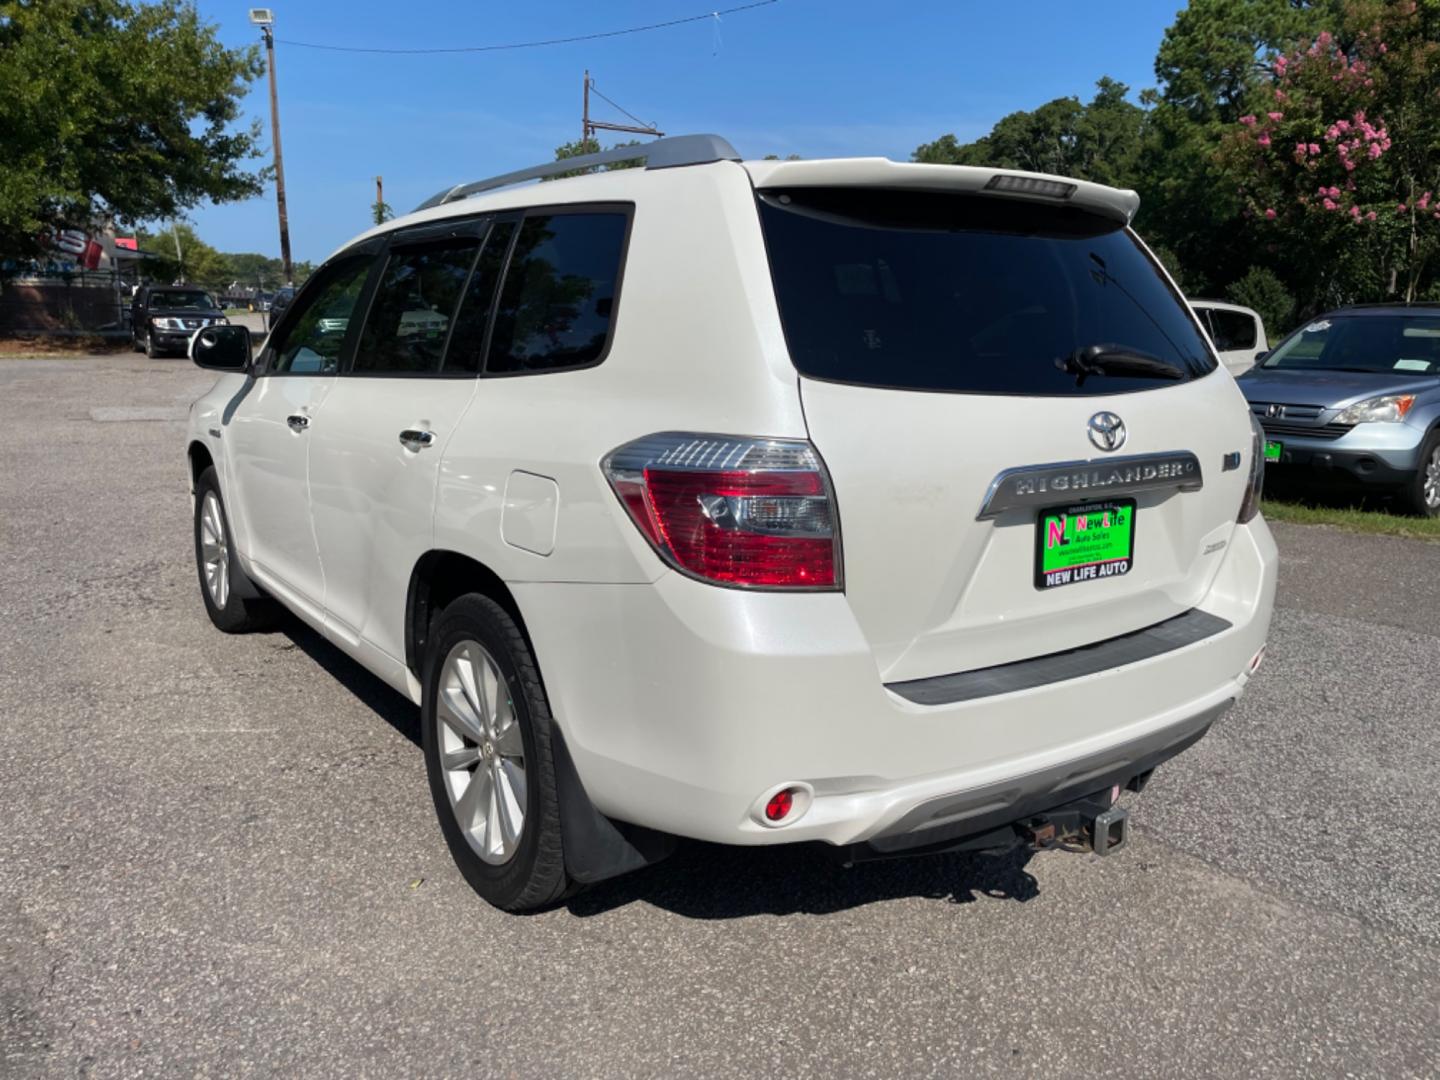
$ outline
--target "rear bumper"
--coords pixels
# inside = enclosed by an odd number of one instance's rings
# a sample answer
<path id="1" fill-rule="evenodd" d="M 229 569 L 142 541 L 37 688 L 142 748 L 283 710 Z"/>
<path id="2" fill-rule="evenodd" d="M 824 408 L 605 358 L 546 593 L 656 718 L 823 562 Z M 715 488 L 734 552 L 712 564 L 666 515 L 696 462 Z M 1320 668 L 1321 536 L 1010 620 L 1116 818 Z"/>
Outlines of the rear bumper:
<path id="1" fill-rule="evenodd" d="M 755 845 L 803 841 L 900 847 L 926 844 L 934 834 L 986 828 L 996 816 L 1019 816 L 1033 805 L 1149 768 L 1147 756 L 1168 756 L 1194 741 L 1245 688 L 1253 659 L 1266 640 L 1274 594 L 1276 551 L 1262 519 L 1236 529 L 1211 589 L 1198 608 L 1228 623 L 1228 628 L 1162 654 L 1056 682 L 938 705 L 921 705 L 886 687 L 844 596 L 748 593 L 707 586 L 670 573 L 649 585 L 513 584 L 538 656 L 552 706 L 585 789 L 602 814 L 638 825 L 714 842 Z M 795 784 L 810 793 L 808 811 L 780 828 L 765 825 L 760 809 L 771 792 Z"/>

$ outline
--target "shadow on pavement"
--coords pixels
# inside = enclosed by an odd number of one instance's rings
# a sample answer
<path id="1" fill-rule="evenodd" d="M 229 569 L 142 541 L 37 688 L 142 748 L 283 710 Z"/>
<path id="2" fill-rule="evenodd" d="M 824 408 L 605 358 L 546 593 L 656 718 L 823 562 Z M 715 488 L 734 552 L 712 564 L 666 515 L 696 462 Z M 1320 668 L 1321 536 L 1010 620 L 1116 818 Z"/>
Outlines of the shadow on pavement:
<path id="1" fill-rule="evenodd" d="M 826 914 L 899 898 L 926 898 L 965 904 L 984 898 L 1027 901 L 1039 895 L 1037 880 L 1025 870 L 1032 853 L 1024 848 L 993 856 L 954 853 L 863 863 L 845 869 L 822 846 L 792 845 L 775 848 L 751 848 L 684 842 L 671 858 L 638 872 L 600 883 L 571 897 L 563 905 L 574 915 L 589 918 L 639 901 L 693 919 L 721 919 L 799 913 Z M 281 634 L 416 747 L 420 747 L 419 709 L 300 621 L 286 617 Z"/>
<path id="2" fill-rule="evenodd" d="M 1002 855 L 945 854 L 863 863 L 845 869 L 824 851 L 803 845 L 768 848 L 745 848 L 688 842 L 669 859 L 638 872 L 595 885 L 564 902 L 571 914 L 588 918 L 638 901 L 693 919 L 728 919 L 759 915 L 828 914 L 889 900 L 920 898 L 967 904 L 985 898 L 1026 902 L 1040 895 L 1037 881 L 1025 868 L 1033 854 L 1023 847 Z"/>
<path id="3" fill-rule="evenodd" d="M 420 717 L 418 707 L 349 657 L 297 618 L 285 613 L 280 632 L 358 699 L 408 740 L 418 749 L 421 745 Z"/>

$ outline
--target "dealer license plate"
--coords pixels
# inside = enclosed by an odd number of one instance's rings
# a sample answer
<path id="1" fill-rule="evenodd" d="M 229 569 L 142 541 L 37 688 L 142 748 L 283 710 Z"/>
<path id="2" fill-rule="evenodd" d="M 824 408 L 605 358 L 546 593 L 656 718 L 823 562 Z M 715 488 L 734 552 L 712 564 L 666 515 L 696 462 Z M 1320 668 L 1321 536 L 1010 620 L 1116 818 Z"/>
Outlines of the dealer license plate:
<path id="1" fill-rule="evenodd" d="M 1136 506 L 1135 500 L 1116 500 L 1073 505 L 1045 510 L 1038 515 L 1036 534 L 1035 587 L 1041 590 L 1122 576 L 1133 567 Z"/>

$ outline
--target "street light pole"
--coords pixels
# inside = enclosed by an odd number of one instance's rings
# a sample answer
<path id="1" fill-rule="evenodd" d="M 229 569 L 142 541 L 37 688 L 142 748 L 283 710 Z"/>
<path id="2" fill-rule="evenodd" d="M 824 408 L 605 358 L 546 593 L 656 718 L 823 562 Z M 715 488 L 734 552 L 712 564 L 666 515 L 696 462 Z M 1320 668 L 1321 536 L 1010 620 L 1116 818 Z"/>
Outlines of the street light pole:
<path id="1" fill-rule="evenodd" d="M 269 9 L 250 9 L 250 21 L 260 26 L 266 49 L 272 128 L 272 132 L 281 253 L 285 283 L 293 286 L 293 273 L 288 224 L 278 103 L 273 32 L 273 12 Z"/>

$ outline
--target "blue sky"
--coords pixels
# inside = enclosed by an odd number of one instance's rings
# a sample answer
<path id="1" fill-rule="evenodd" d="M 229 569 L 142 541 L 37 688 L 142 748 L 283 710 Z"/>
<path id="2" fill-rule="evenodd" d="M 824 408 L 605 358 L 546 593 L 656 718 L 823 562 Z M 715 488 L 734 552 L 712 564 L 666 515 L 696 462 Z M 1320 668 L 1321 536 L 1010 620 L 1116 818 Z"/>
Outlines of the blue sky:
<path id="1" fill-rule="evenodd" d="M 780 0 L 772 5 L 700 23 L 589 42 L 501 52 L 418 56 L 337 53 L 276 44 L 293 256 L 317 261 L 367 226 L 375 174 L 384 175 L 387 202 L 403 213 L 446 185 L 549 160 L 556 145 L 580 137 L 582 72 L 589 67 L 601 92 L 669 133 L 712 132 L 724 135 L 747 157 L 794 153 L 807 157 L 878 154 L 904 161 L 918 144 L 948 132 L 973 140 L 1004 114 L 1072 93 L 1088 100 L 1096 79 L 1107 73 L 1137 90 L 1153 84 L 1153 56 L 1178 0 L 1099 4 L 827 0 Z M 606 3 L 419 0 L 406 4 L 345 0 L 275 0 L 276 40 L 400 48 L 496 44 L 606 31 L 700 13 L 738 0 L 610 0 Z M 273 192 L 240 204 L 198 207 L 189 215 L 203 238 L 222 250 L 279 253 Z M 241 0 L 200 0 L 199 8 L 232 46 L 258 39 Z M 263 77 L 245 100 L 248 115 L 263 118 L 269 148 L 268 102 Z"/>

